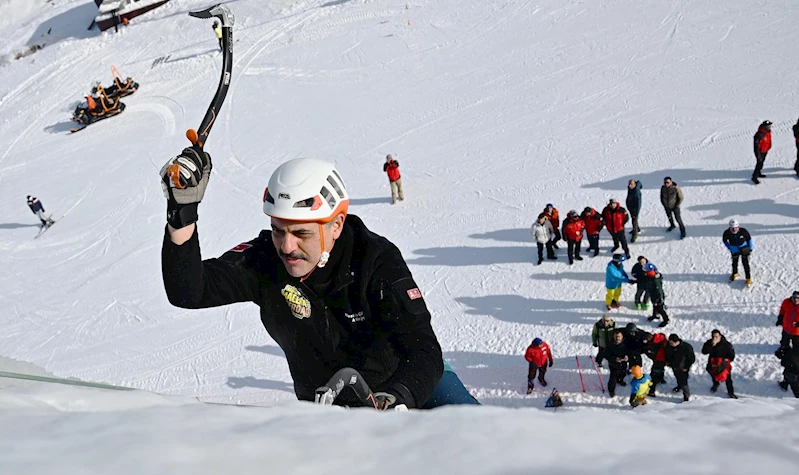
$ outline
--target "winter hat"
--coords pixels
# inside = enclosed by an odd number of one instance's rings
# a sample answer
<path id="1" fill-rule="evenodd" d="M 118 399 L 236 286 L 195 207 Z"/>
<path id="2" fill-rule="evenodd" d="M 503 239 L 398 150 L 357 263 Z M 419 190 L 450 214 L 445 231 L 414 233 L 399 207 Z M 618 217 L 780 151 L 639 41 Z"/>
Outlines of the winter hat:
<path id="1" fill-rule="evenodd" d="M 654 277 L 657 272 L 657 267 L 653 264 L 648 262 L 648 263 L 643 266 L 643 269 L 646 274 L 650 277 Z"/>
<path id="2" fill-rule="evenodd" d="M 679 342 L 681 341 L 678 335 L 676 334 L 670 334 L 668 338 L 669 341 L 674 342 Z"/>
<path id="3" fill-rule="evenodd" d="M 554 208 L 554 205 L 551 203 L 547 203 L 549 204 L 546 204 L 545 208 Z"/>
<path id="4" fill-rule="evenodd" d="M 626 257 L 622 254 L 621 254 L 615 253 L 617 254 L 613 254 L 613 256 L 612 260 L 615 262 L 622 262 L 626 260 Z"/>
<path id="5" fill-rule="evenodd" d="M 386 159 L 393 159 L 393 155 L 391 154 L 387 154 L 386 157 Z"/>
<path id="6" fill-rule="evenodd" d="M 532 346 L 537 347 L 541 345 L 542 341 L 541 339 L 536 337 L 532 342 Z"/>
<path id="7" fill-rule="evenodd" d="M 632 376 L 636 379 L 639 379 L 643 377 L 643 370 L 641 366 L 640 365 L 636 365 L 631 367 L 631 372 Z"/>
<path id="8" fill-rule="evenodd" d="M 616 198 L 610 198 L 609 203 L 610 204 L 614 204 L 618 202 L 614 199 Z"/>
<path id="9" fill-rule="evenodd" d="M 593 209 L 589 206 L 590 207 L 585 207 L 583 211 L 584 214 L 587 214 L 591 212 L 592 210 Z"/>
<path id="10" fill-rule="evenodd" d="M 637 331 L 638 330 L 636 325 L 633 323 L 631 322 L 627 324 L 625 328 L 627 332 L 633 333 Z"/>

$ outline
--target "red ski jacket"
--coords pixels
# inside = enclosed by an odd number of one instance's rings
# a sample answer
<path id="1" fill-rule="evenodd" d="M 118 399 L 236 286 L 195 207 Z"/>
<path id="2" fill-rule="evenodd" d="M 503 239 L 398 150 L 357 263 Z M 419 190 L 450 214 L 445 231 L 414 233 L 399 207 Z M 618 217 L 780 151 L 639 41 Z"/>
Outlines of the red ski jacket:
<path id="1" fill-rule="evenodd" d="M 656 333 L 653 337 L 649 347 L 646 352 L 649 357 L 655 362 L 666 362 L 666 345 L 667 341 L 665 333 Z"/>
<path id="2" fill-rule="evenodd" d="M 761 153 L 766 153 L 770 150 L 772 141 L 772 132 L 768 131 L 761 127 L 758 131 L 755 136 L 755 148 Z"/>
<path id="3" fill-rule="evenodd" d="M 557 230 L 559 226 L 560 222 L 559 217 L 559 213 L 557 209 L 553 207 L 553 209 L 552 214 L 547 213 L 545 208 L 543 212 L 552 225 L 554 230 Z"/>
<path id="4" fill-rule="evenodd" d="M 590 213 L 584 215 L 583 217 L 585 224 L 585 229 L 586 233 L 590 236 L 599 234 L 604 224 L 602 216 L 595 210 L 593 208 Z"/>
<path id="5" fill-rule="evenodd" d="M 630 218 L 625 208 L 621 207 L 617 202 L 615 208 L 613 208 L 609 205 L 603 210 L 603 216 L 607 230 L 612 234 L 620 232 L 624 230 L 624 226 Z"/>
<path id="6" fill-rule="evenodd" d="M 384 171 L 386 171 L 390 182 L 395 182 L 401 178 L 400 174 L 399 165 L 396 160 L 392 160 L 391 162 L 384 164 Z"/>
<path id="7" fill-rule="evenodd" d="M 732 368 L 730 360 L 726 358 L 716 357 L 710 357 L 708 364 L 708 371 L 711 375 L 714 381 L 719 382 L 725 382 L 728 378 Z"/>
<path id="8" fill-rule="evenodd" d="M 553 357 L 549 346 L 546 342 L 542 342 L 537 348 L 531 345 L 526 349 L 525 359 L 538 367 L 546 367 L 547 362 L 552 363 L 553 361 Z"/>
<path id="9" fill-rule="evenodd" d="M 585 228 L 585 221 L 579 218 L 574 218 L 568 217 L 564 223 L 563 228 L 563 234 L 565 238 L 571 241 L 581 241 L 583 236 L 583 232 Z"/>
<path id="10" fill-rule="evenodd" d="M 792 302 L 791 298 L 786 298 L 780 307 L 779 316 L 782 322 L 784 332 L 793 336 L 799 336 L 799 328 L 794 326 L 794 322 L 799 321 L 799 307 Z"/>

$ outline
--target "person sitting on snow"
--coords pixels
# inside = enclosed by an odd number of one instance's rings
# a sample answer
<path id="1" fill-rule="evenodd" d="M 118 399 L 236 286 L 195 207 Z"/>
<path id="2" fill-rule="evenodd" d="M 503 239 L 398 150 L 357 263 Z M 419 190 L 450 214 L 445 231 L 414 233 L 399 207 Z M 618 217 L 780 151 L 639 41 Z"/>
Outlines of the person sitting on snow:
<path id="1" fill-rule="evenodd" d="M 548 344 L 539 338 L 535 338 L 527 349 L 525 355 L 525 359 L 529 362 L 528 377 L 528 387 L 527 394 L 530 394 L 534 388 L 534 380 L 538 371 L 538 380 L 541 385 L 546 387 L 547 383 L 545 379 L 545 375 L 548 367 L 552 367 L 553 363 L 553 358 L 552 353 Z"/>
<path id="2" fill-rule="evenodd" d="M 653 383 L 649 375 L 643 373 L 642 366 L 636 365 L 631 368 L 632 379 L 630 385 L 631 387 L 630 404 L 633 408 L 647 404 L 646 398 Z"/>

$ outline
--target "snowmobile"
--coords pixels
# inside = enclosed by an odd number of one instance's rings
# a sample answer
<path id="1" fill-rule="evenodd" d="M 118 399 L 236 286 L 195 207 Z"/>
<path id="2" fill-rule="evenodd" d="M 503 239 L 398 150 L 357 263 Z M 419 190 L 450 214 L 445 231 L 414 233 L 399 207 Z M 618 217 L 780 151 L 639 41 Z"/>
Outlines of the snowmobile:
<path id="1" fill-rule="evenodd" d="M 72 120 L 82 125 L 70 131 L 76 132 L 95 122 L 112 116 L 117 115 L 125 110 L 125 104 L 117 99 L 108 100 L 102 96 L 93 97 L 91 96 L 86 96 L 86 100 L 78 105 L 73 113 Z"/>

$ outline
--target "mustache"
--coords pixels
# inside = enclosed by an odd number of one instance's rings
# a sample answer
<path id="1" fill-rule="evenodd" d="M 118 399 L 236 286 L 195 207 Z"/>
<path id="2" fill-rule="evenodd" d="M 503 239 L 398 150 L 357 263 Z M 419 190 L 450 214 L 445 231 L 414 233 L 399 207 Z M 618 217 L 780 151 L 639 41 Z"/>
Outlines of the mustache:
<path id="1" fill-rule="evenodd" d="M 284 258 L 291 259 L 296 259 L 307 260 L 307 256 L 303 253 L 296 251 L 298 252 L 293 252 L 288 254 L 281 252 L 283 251 L 278 251 L 280 256 Z"/>

